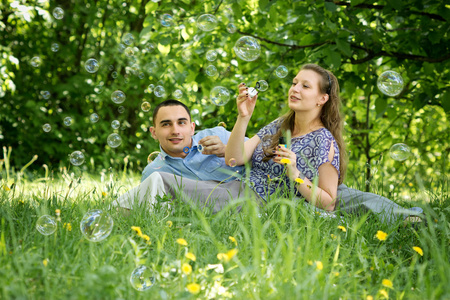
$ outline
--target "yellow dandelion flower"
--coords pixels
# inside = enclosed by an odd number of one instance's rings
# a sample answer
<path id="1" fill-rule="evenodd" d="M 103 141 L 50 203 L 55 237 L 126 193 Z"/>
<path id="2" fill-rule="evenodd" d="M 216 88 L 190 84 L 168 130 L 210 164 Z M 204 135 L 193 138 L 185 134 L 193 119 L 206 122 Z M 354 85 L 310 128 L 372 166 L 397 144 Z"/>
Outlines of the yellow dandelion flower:
<path id="1" fill-rule="evenodd" d="M 321 261 L 317 261 L 315 262 L 316 266 L 316 269 L 319 270 L 319 271 L 323 269 L 323 263 Z"/>
<path id="2" fill-rule="evenodd" d="M 182 272 L 187 275 L 188 275 L 192 272 L 192 268 L 190 264 L 186 263 L 184 263 L 181 268 Z"/>
<path id="3" fill-rule="evenodd" d="M 148 242 L 149 240 L 150 242 L 150 237 L 147 235 L 141 235 L 141 238 Z"/>
<path id="4" fill-rule="evenodd" d="M 238 253 L 238 249 L 232 249 L 225 253 L 221 253 L 217 254 L 217 258 L 222 261 L 228 262 Z"/>
<path id="5" fill-rule="evenodd" d="M 48 261 L 47 257 L 46 259 L 44 259 L 42 263 L 43 263 L 44 267 L 47 267 L 49 259 Z"/>
<path id="6" fill-rule="evenodd" d="M 231 236 L 229 236 L 229 240 L 235 244 L 237 247 L 237 242 L 235 238 Z"/>
<path id="7" fill-rule="evenodd" d="M 3 190 L 8 191 L 12 190 L 5 184 L 3 186 Z"/>
<path id="8" fill-rule="evenodd" d="M 307 263 L 309 265 L 313 265 L 313 262 L 310 260 L 308 260 Z"/>
<path id="9" fill-rule="evenodd" d="M 295 181 L 296 183 L 300 184 L 304 183 L 304 180 L 300 178 L 296 178 Z"/>
<path id="10" fill-rule="evenodd" d="M 387 233 L 384 232 L 379 230 L 378 232 L 377 230 L 377 233 L 375 237 L 379 240 L 382 241 L 386 240 L 387 236 Z"/>
<path id="11" fill-rule="evenodd" d="M 386 290 L 383 289 L 378 292 L 384 297 L 384 298 L 389 299 L 389 296 Z"/>
<path id="12" fill-rule="evenodd" d="M 186 286 L 186 287 L 188 291 L 192 294 L 198 294 L 200 292 L 201 286 L 199 284 L 195 283 L 191 283 Z"/>
<path id="13" fill-rule="evenodd" d="M 107 193 L 106 192 L 102 192 L 102 196 L 105 197 L 107 196 Z"/>
<path id="14" fill-rule="evenodd" d="M 337 277 L 341 274 L 338 272 L 333 272 L 333 275 Z"/>
<path id="15" fill-rule="evenodd" d="M 393 284 L 391 280 L 387 279 L 383 279 L 382 281 L 382 285 L 388 288 L 393 288 Z"/>
<path id="16" fill-rule="evenodd" d="M 369 295 L 366 297 L 366 300 L 373 300 L 374 299 L 373 296 Z"/>
<path id="17" fill-rule="evenodd" d="M 72 229 L 71 223 L 64 223 L 63 225 L 63 229 L 64 227 L 67 231 L 71 231 Z"/>
<path id="18" fill-rule="evenodd" d="M 135 226 L 131 226 L 131 229 L 135 231 L 137 235 L 141 237 L 142 236 L 142 232 L 140 228 L 141 227 Z"/>
<path id="19" fill-rule="evenodd" d="M 345 227 L 340 225 L 338 225 L 340 226 L 336 227 L 344 232 L 346 232 L 347 231 Z"/>
<path id="20" fill-rule="evenodd" d="M 173 222 L 169 220 L 169 221 L 166 222 L 166 226 L 170 228 L 173 226 Z"/>
<path id="21" fill-rule="evenodd" d="M 185 254 L 185 257 L 193 261 L 196 261 L 196 257 L 193 253 L 189 252 Z"/>
<path id="22" fill-rule="evenodd" d="M 423 256 L 423 251 L 420 247 L 414 246 L 413 249 L 415 251 L 422 256 Z"/>
<path id="23" fill-rule="evenodd" d="M 182 238 L 178 238 L 176 241 L 176 243 L 177 243 L 182 246 L 187 246 L 188 244 L 186 240 Z"/>
<path id="24" fill-rule="evenodd" d="M 287 164 L 291 164 L 291 160 L 287 158 L 282 158 L 280 162 L 286 165 Z"/>
<path id="25" fill-rule="evenodd" d="M 332 234 L 331 233 L 331 238 L 334 239 L 338 238 L 335 236 L 337 235 Z"/>

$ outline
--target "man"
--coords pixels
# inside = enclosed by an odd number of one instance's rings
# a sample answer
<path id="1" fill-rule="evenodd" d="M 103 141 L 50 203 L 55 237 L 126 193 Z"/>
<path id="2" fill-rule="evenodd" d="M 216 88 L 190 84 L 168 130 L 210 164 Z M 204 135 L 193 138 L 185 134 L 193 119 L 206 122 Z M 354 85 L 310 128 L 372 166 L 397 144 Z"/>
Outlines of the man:
<path id="1" fill-rule="evenodd" d="M 231 134 L 222 127 L 218 127 L 203 130 L 195 134 L 195 123 L 191 120 L 189 108 L 178 100 L 166 100 L 159 104 L 153 112 L 153 125 L 150 129 L 152 137 L 159 141 L 161 151 L 157 158 L 144 169 L 141 185 L 131 190 L 117 199 L 117 203 L 120 207 L 131 209 L 137 198 L 140 205 L 147 201 L 151 206 L 154 202 L 157 195 L 162 196 L 168 194 L 174 197 L 184 190 L 186 195 L 197 195 L 197 200 L 203 204 L 212 204 L 214 213 L 218 211 L 230 200 L 238 198 L 243 193 L 244 183 L 235 180 L 236 173 L 242 173 L 243 167 L 230 167 L 226 165 L 224 160 L 225 146 Z M 420 208 L 413 208 L 415 212 L 405 210 L 387 198 L 353 189 L 341 184 L 338 188 L 338 200 L 347 202 L 346 211 L 350 213 L 371 211 L 377 214 L 382 222 L 394 223 L 400 217 L 423 212 Z M 213 190 L 217 197 L 216 202 L 208 200 Z M 261 201 L 252 190 L 250 196 Z"/>

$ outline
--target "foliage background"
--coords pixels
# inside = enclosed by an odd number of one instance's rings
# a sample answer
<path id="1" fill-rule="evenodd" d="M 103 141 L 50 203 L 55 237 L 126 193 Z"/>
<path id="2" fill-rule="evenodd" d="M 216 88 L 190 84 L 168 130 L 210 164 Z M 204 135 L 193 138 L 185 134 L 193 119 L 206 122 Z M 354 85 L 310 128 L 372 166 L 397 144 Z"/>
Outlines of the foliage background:
<path id="1" fill-rule="evenodd" d="M 225 122 L 230 131 L 236 117 L 234 101 L 235 88 L 240 81 L 252 86 L 262 78 L 269 83 L 269 90 L 260 94 L 258 105 L 248 131 L 250 136 L 285 110 L 286 96 L 291 80 L 303 63 L 317 63 L 331 70 L 339 78 L 346 119 L 346 138 L 350 159 L 347 181 L 369 190 L 387 189 L 387 193 L 398 193 L 398 188 L 416 182 L 411 190 L 437 187 L 440 177 L 447 176 L 449 167 L 450 55 L 448 38 L 450 13 L 449 5 L 437 0 L 353 1 L 158 1 L 50 1 L 5 1 L 0 4 L 1 51 L 0 80 L 0 143 L 13 149 L 12 166 L 23 166 L 37 153 L 38 158 L 27 175 L 30 179 L 43 173 L 42 165 L 47 164 L 51 168 L 70 167 L 67 155 L 76 150 L 83 151 L 87 159 L 81 170 L 97 171 L 111 167 L 122 167 L 127 156 L 132 170 L 139 171 L 146 165 L 148 154 L 159 149 L 147 131 L 151 123 L 151 113 L 139 109 L 145 99 L 154 106 L 162 100 L 146 90 L 148 85 L 162 82 L 169 98 L 177 88 L 183 91 L 183 101 L 191 107 L 198 130 Z M 403 76 L 406 88 L 395 98 L 384 96 L 376 87 L 377 77 L 385 70 L 395 70 Z M 232 49 L 237 39 L 244 35 L 250 35 L 259 39 L 262 50 L 260 58 L 253 62 L 246 62 L 236 57 Z M 230 102 L 222 107 L 214 106 L 209 99 L 209 91 L 216 85 L 226 86 L 232 94 Z M 389 158 L 389 147 L 398 142 L 409 144 L 413 155 L 402 164 Z M 196 27 L 195 18 L 205 13 L 214 14 L 220 22 L 212 32 L 202 32 Z M 119 133 L 124 141 L 119 148 L 113 149 L 106 144 L 106 138 L 113 131 L 109 124 L 115 119 L 121 122 Z M 120 45 L 126 32 L 133 34 L 138 51 L 134 58 L 126 57 Z M 217 49 L 221 55 L 213 62 L 220 74 L 209 78 L 203 70 L 209 63 L 204 56 L 209 49 Z M 127 95 L 123 113 L 119 113 L 118 106 L 109 99 L 115 89 L 122 89 Z M 90 58 L 98 59 L 101 69 L 93 75 L 85 71 L 84 62 Z M 276 77 L 273 70 L 281 64 L 289 68 L 289 75 L 283 79 Z M 163 14 L 171 14 L 174 20 L 173 27 L 163 27 L 160 22 Z M 62 20 L 55 19 L 51 13 L 57 5 L 66 11 Z M 43 60 L 39 68 L 32 67 L 29 60 L 37 55 Z M 99 113 L 100 121 L 94 124 L 89 122 L 89 115 L 94 112 Z M 76 121 L 68 128 L 62 124 L 67 115 Z M 225 27 L 230 23 L 237 25 L 237 32 L 229 33 Z M 46 134 L 41 128 L 44 123 L 52 124 L 52 131 Z M 56 42 L 61 46 L 58 52 L 51 52 L 51 45 Z M 46 101 L 40 91 L 50 91 L 51 97 Z M 156 47 L 152 52 L 146 49 L 152 42 Z M 191 52 L 190 59 L 183 55 L 184 49 Z M 116 78 L 112 76 L 114 70 L 120 75 Z"/>

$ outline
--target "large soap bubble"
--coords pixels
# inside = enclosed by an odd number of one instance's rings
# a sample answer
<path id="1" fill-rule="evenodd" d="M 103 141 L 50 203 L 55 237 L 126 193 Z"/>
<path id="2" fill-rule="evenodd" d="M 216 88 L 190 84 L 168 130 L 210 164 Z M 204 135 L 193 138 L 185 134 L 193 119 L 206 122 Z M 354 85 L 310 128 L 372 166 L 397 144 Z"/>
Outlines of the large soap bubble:
<path id="1" fill-rule="evenodd" d="M 159 85 L 157 85 L 154 90 L 154 92 L 155 96 L 160 97 L 164 97 L 165 95 L 165 90 L 163 86 Z"/>
<path id="2" fill-rule="evenodd" d="M 208 65 L 205 70 L 206 74 L 211 77 L 217 75 L 218 72 L 216 67 L 213 65 Z"/>
<path id="3" fill-rule="evenodd" d="M 286 68 L 284 65 L 281 65 L 277 67 L 275 71 L 276 76 L 280 77 L 278 78 L 283 78 L 287 76 L 288 72 L 287 66 Z"/>
<path id="4" fill-rule="evenodd" d="M 121 145 L 122 141 L 121 137 L 116 133 L 112 133 L 107 137 L 107 141 L 108 145 L 112 148 L 116 148 Z"/>
<path id="5" fill-rule="evenodd" d="M 143 291 L 147 290 L 153 286 L 155 279 L 154 275 L 151 269 L 150 269 L 143 265 L 141 265 L 132 271 L 130 278 L 130 282 L 133 288 L 134 288 L 139 291 Z"/>
<path id="6" fill-rule="evenodd" d="M 264 80 L 259 80 L 256 86 L 256 90 L 257 89 L 260 91 L 266 91 L 268 88 L 268 83 Z"/>
<path id="7" fill-rule="evenodd" d="M 217 19 L 214 15 L 208 14 L 204 14 L 200 16 L 199 16 L 197 20 L 197 26 L 200 30 L 205 31 L 211 31 L 216 27 L 218 23 Z"/>
<path id="8" fill-rule="evenodd" d="M 398 144 L 394 144 L 390 149 L 390 157 L 395 160 L 399 161 L 403 161 L 407 159 L 410 155 L 410 148 L 408 145 L 401 143 L 396 143 Z"/>
<path id="9" fill-rule="evenodd" d="M 149 163 L 153 162 L 159 155 L 160 153 L 159 151 L 155 151 L 151 153 L 150 153 L 147 159 L 148 163 Z"/>
<path id="10" fill-rule="evenodd" d="M 40 57 L 38 56 L 34 56 L 36 57 L 33 57 L 30 61 L 31 66 L 35 67 L 39 67 L 41 65 L 42 61 Z"/>
<path id="11" fill-rule="evenodd" d="M 111 127 L 114 129 L 118 129 L 120 126 L 120 121 L 116 120 L 113 120 L 111 123 Z"/>
<path id="12" fill-rule="evenodd" d="M 64 125 L 69 127 L 70 126 L 73 124 L 73 120 L 72 118 L 68 116 L 69 117 L 65 117 L 63 120 Z"/>
<path id="13" fill-rule="evenodd" d="M 261 50 L 259 43 L 257 39 L 250 36 L 243 36 L 237 40 L 233 49 L 238 57 L 245 61 L 254 61 L 260 56 Z"/>
<path id="14" fill-rule="evenodd" d="M 402 92 L 404 83 L 402 78 L 400 74 L 394 71 L 385 71 L 378 77 L 377 84 L 378 89 L 384 94 L 388 96 L 396 96 L 400 94 Z"/>
<path id="15" fill-rule="evenodd" d="M 88 59 L 85 63 L 85 67 L 86 71 L 90 73 L 94 73 L 98 71 L 100 66 L 99 65 L 98 61 L 96 59 L 90 58 L 92 59 Z"/>
<path id="16" fill-rule="evenodd" d="M 216 60 L 217 56 L 218 55 L 216 50 L 212 49 L 213 50 L 208 50 L 206 53 L 206 58 L 208 61 L 212 61 Z"/>
<path id="17" fill-rule="evenodd" d="M 111 95 L 111 99 L 114 103 L 119 104 L 123 103 L 125 101 L 126 97 L 125 93 L 124 92 L 120 90 L 115 90 Z"/>
<path id="18" fill-rule="evenodd" d="M 90 116 L 90 118 L 89 118 L 92 123 L 96 123 L 99 119 L 99 118 L 98 114 L 94 113 L 93 112 Z"/>
<path id="19" fill-rule="evenodd" d="M 163 14 L 160 21 L 161 25 L 165 27 L 170 27 L 174 25 L 174 21 L 172 16 L 169 14 Z"/>
<path id="20" fill-rule="evenodd" d="M 56 7 L 53 11 L 53 13 L 52 13 L 55 19 L 62 19 L 64 16 L 64 10 L 60 7 Z"/>
<path id="21" fill-rule="evenodd" d="M 70 162 L 75 166 L 79 166 L 83 164 L 85 160 L 85 158 L 84 154 L 80 151 L 75 151 L 70 154 Z"/>
<path id="22" fill-rule="evenodd" d="M 80 223 L 80 229 L 84 237 L 90 241 L 94 242 L 98 242 L 104 240 L 109 236 L 112 231 L 114 223 L 112 217 L 108 213 L 103 211 L 99 209 L 96 209 L 89 211 L 85 214 Z"/>
<path id="23" fill-rule="evenodd" d="M 211 100 L 215 105 L 219 106 L 223 106 L 228 103 L 228 102 L 230 98 L 230 94 L 227 88 L 226 88 L 222 86 L 217 86 L 213 88 L 210 93 Z"/>
<path id="24" fill-rule="evenodd" d="M 151 104 L 149 102 L 145 101 L 143 103 L 142 101 L 141 107 L 142 111 L 147 112 L 151 109 Z"/>
<path id="25" fill-rule="evenodd" d="M 179 89 L 178 89 L 173 92 L 173 96 L 175 99 L 179 99 L 182 98 L 183 94 L 183 92 Z"/>
<path id="26" fill-rule="evenodd" d="M 36 228 L 40 233 L 44 235 L 48 235 L 52 234 L 56 231 L 57 227 L 57 223 L 55 218 L 53 216 L 47 215 L 43 215 L 38 219 L 36 224 Z"/>

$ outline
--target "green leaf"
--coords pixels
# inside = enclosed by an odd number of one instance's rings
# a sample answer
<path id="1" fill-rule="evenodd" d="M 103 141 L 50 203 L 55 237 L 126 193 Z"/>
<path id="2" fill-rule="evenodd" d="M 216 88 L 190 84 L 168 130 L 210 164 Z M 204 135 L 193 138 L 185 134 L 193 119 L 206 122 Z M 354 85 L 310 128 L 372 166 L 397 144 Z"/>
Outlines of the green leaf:
<path id="1" fill-rule="evenodd" d="M 355 6 L 359 4 L 361 4 L 365 2 L 365 0 L 351 0 L 351 6 Z"/>
<path id="2" fill-rule="evenodd" d="M 150 1 L 146 4 L 145 9 L 145 13 L 148 14 L 151 12 L 156 11 L 157 7 L 158 9 L 158 4 L 154 2 Z"/>
<path id="3" fill-rule="evenodd" d="M 242 17 L 242 10 L 241 6 L 237 3 L 233 3 L 232 5 L 232 9 L 234 14 L 234 17 L 237 19 L 241 19 Z"/>
<path id="4" fill-rule="evenodd" d="M 328 11 L 332 12 L 336 12 L 337 8 L 336 4 L 335 4 L 331 2 L 325 2 L 325 7 Z"/>
<path id="5" fill-rule="evenodd" d="M 352 55 L 351 47 L 349 43 L 346 41 L 341 39 L 337 39 L 335 40 L 336 42 L 337 48 L 344 54 L 349 57 L 353 56 Z"/>
<path id="6" fill-rule="evenodd" d="M 385 112 L 387 108 L 387 100 L 383 97 L 378 97 L 375 102 L 376 112 L 377 113 L 377 117 L 381 117 Z"/>
<path id="7" fill-rule="evenodd" d="M 450 112 L 450 91 L 447 90 L 441 97 L 442 97 L 441 103 L 444 110 L 448 115 Z"/>

